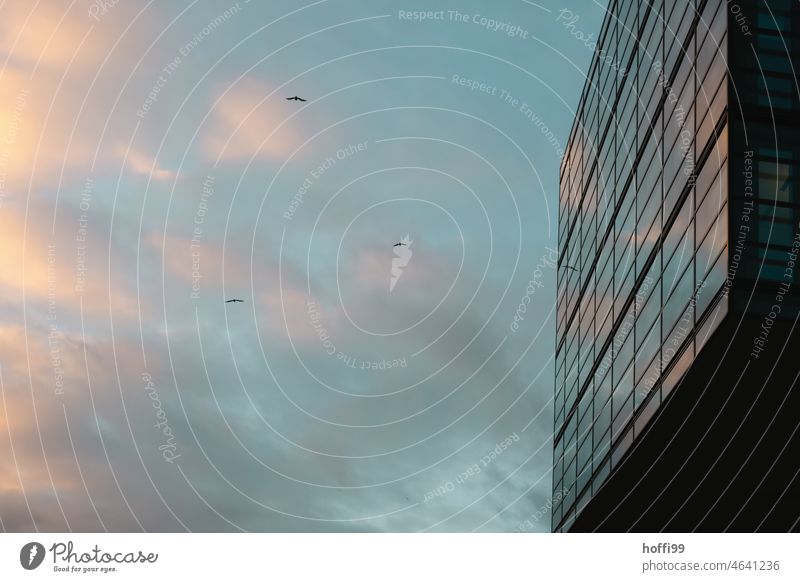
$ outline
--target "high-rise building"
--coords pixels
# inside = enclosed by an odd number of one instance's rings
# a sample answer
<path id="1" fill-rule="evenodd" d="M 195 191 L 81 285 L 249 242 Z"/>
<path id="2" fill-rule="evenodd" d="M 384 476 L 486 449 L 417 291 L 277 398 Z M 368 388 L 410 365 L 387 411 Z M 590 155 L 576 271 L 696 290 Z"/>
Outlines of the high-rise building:
<path id="1" fill-rule="evenodd" d="M 800 303 L 799 101 L 800 3 L 794 0 L 610 0 L 560 171 L 559 241 L 552 523 L 553 531 L 785 531 L 800 528 L 800 329 L 795 333 Z"/>

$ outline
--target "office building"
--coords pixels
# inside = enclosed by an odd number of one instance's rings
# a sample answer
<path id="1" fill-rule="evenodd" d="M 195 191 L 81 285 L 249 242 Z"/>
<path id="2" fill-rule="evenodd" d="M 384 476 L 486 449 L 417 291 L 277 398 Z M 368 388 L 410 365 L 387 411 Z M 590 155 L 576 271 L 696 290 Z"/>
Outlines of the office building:
<path id="1" fill-rule="evenodd" d="M 800 341 L 794 328 L 800 304 L 800 205 L 797 198 L 800 151 L 798 83 L 800 40 L 800 5 L 794 0 L 653 0 L 610 0 L 560 171 L 559 242 L 553 480 L 553 531 L 785 531 L 800 528 Z"/>

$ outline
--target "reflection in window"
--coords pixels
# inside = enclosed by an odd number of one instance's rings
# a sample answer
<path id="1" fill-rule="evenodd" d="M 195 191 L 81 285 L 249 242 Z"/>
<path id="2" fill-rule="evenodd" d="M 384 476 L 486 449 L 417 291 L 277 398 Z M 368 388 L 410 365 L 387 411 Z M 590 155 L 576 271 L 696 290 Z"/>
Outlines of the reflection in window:
<path id="1" fill-rule="evenodd" d="M 757 223 L 756 222 L 758 254 L 753 265 L 753 275 L 763 280 L 777 281 L 782 279 L 788 250 L 791 246 L 796 232 L 798 210 L 796 195 L 796 184 L 795 157 L 791 150 L 783 149 L 759 148 L 757 156 L 758 188 Z"/>
<path id="2" fill-rule="evenodd" d="M 766 220 L 761 220 L 759 223 L 759 242 L 766 244 L 772 242 L 773 244 L 790 245 L 793 238 L 793 225 L 790 223 Z"/>
<path id="3" fill-rule="evenodd" d="M 793 168 L 789 163 L 770 161 L 761 158 L 758 162 L 759 184 L 759 194 L 762 199 L 766 199 L 790 203 L 794 201 L 792 184 Z"/>
<path id="4" fill-rule="evenodd" d="M 781 31 L 785 32 L 791 30 L 791 18 L 782 15 L 778 13 L 771 13 L 759 12 L 757 22 L 758 27 L 767 30 Z"/>

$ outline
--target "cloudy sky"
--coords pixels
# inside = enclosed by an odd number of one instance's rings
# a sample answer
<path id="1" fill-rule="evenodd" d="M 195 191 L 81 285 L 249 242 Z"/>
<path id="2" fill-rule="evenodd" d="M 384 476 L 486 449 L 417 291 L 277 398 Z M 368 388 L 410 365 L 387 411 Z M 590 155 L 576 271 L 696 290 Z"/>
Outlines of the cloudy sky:
<path id="1" fill-rule="evenodd" d="M 598 32 L 605 2 L 344 0 L 176 1 L 0 0 L 0 530 L 15 531 L 547 531 L 551 481 L 555 271 L 558 168 L 592 51 L 580 36 Z"/>

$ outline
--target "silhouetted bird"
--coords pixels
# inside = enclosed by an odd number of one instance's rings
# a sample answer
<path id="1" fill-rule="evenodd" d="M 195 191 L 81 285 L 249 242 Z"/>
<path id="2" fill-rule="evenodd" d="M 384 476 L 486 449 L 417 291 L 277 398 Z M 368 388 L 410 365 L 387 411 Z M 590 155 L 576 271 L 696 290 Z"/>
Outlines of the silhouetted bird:
<path id="1" fill-rule="evenodd" d="M 397 243 L 392 246 L 394 247 L 403 246 L 407 246 L 406 244 L 401 242 L 402 243 Z"/>
<path id="2" fill-rule="evenodd" d="M 568 265 L 563 265 L 564 268 L 570 269 L 575 271 L 578 272 L 578 269 L 572 266 Z"/>
<path id="3" fill-rule="evenodd" d="M 290 100 L 297 101 L 305 102 L 308 100 L 298 97 L 300 96 L 292 96 L 294 97 L 290 97 L 286 98 L 286 100 Z"/>
<path id="4" fill-rule="evenodd" d="M 240 299 L 233 299 L 225 301 L 225 303 L 232 303 L 241 302 L 243 303 L 244 301 Z"/>

